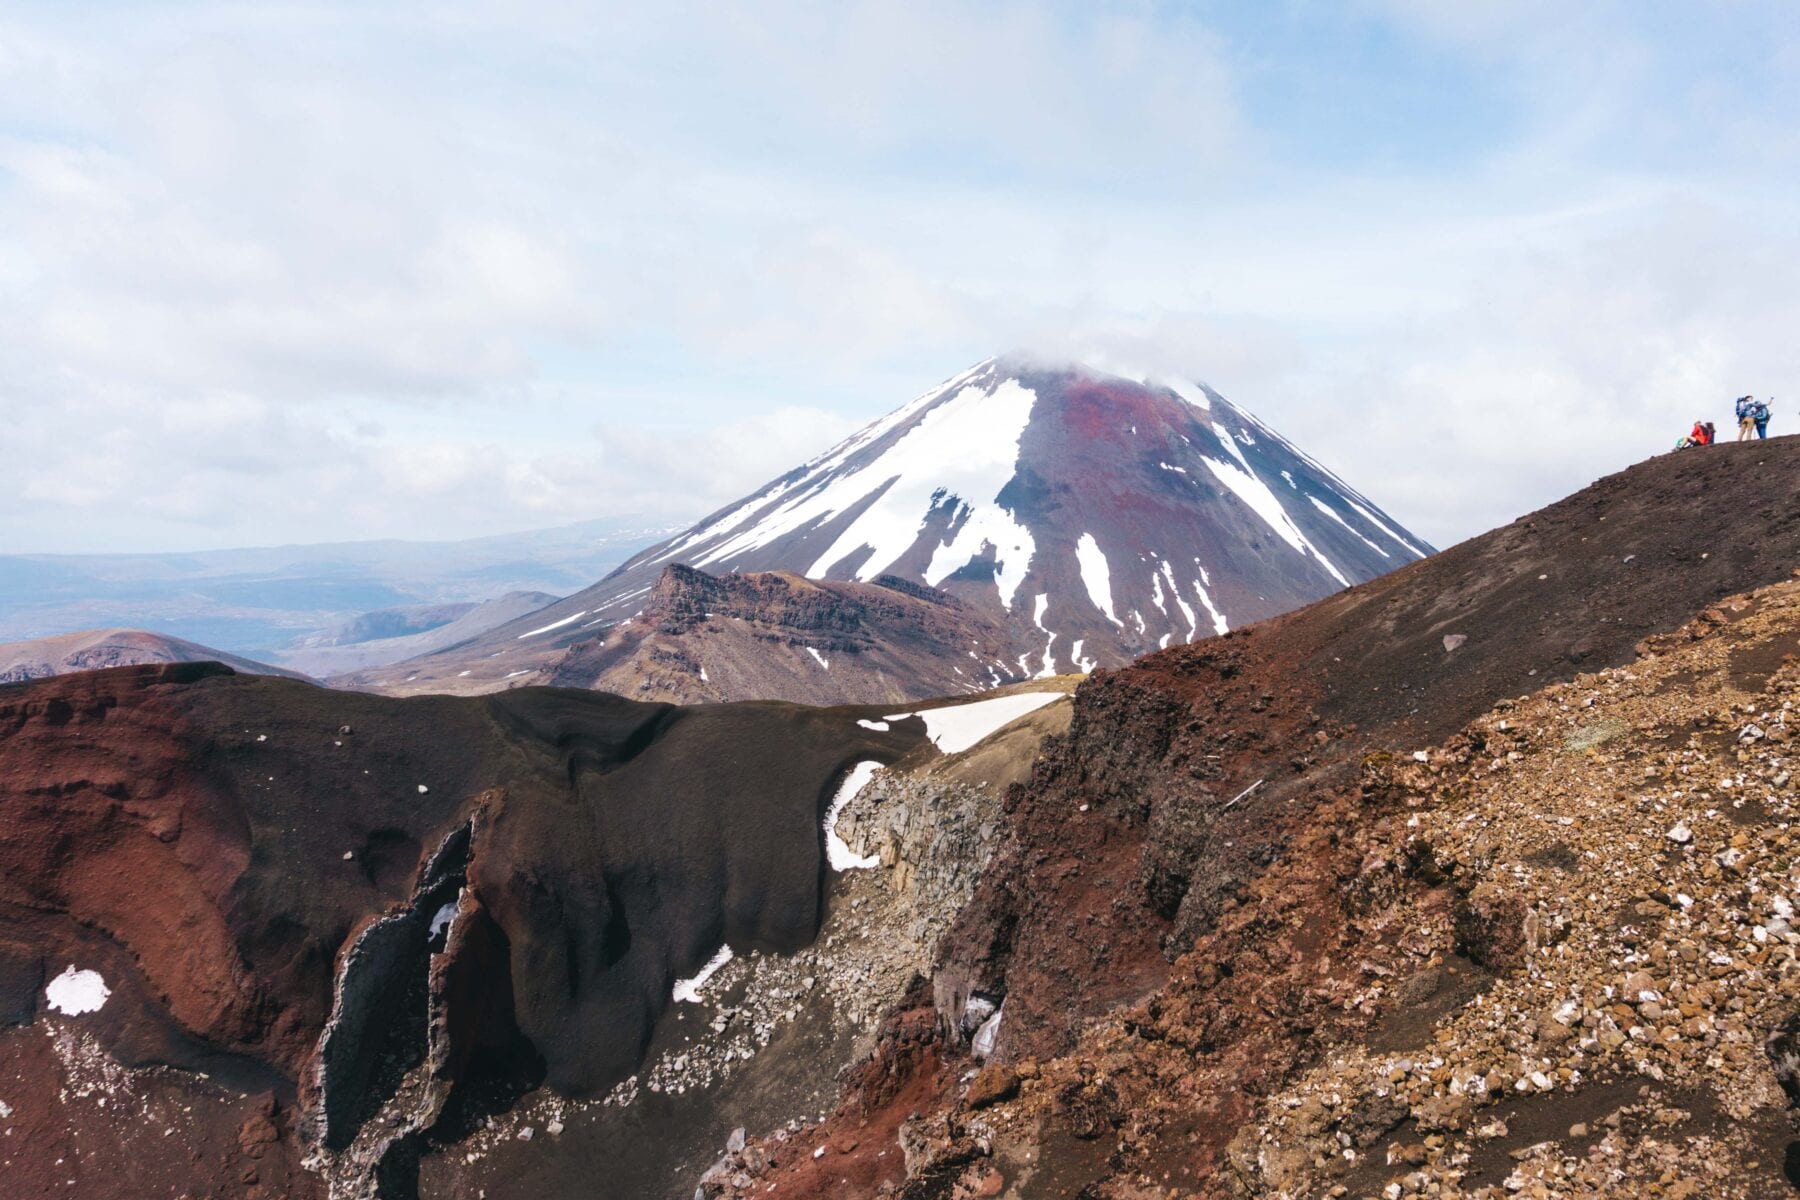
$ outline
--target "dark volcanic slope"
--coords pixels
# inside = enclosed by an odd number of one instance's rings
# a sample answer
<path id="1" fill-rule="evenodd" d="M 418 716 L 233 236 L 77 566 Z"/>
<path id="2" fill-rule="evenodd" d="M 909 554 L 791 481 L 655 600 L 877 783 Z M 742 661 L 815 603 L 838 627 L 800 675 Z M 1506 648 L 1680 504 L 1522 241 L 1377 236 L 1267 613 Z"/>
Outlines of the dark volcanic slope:
<path id="1" fill-rule="evenodd" d="M 782 572 L 711 575 L 674 564 L 665 569 L 637 615 L 571 645 L 542 669 L 523 674 L 513 683 L 596 689 L 643 700 L 696 703 L 752 698 L 792 700 L 815 704 L 898 703 L 1004 685 L 1029 676 L 1005 656 L 1011 639 L 1006 628 L 983 611 L 938 590 L 887 576 L 869 584 L 813 581 Z M 388 667 L 332 681 L 391 694 L 452 691 L 467 680 L 408 679 L 409 668 Z"/>
<path id="2" fill-rule="evenodd" d="M 893 760 L 921 741 L 917 720 L 876 731 L 856 724 L 869 710 L 814 710 L 771 702 L 681 709 L 559 689 L 527 689 L 479 699 L 385 699 L 196 664 L 83 673 L 0 689 L 0 1019 L 15 1026 L 41 1015 L 46 983 L 69 966 L 98 972 L 114 996 L 76 1026 L 126 1064 L 170 1063 L 273 1094 L 272 1112 L 300 1092 L 327 1145 L 354 1163 L 403 1172 L 420 1130 L 440 1119 L 453 1128 L 540 1081 L 577 1097 L 608 1087 L 632 1070 L 677 977 L 690 974 L 721 945 L 792 951 L 819 928 L 825 874 L 820 819 L 834 782 L 858 759 Z M 2 1033 L 5 1060 L 43 1037 L 29 1026 Z M 80 1195 L 107 1195 L 107 1177 L 71 1167 Z M 155 1162 L 178 1185 L 194 1178 L 166 1148 Z M 50 1095 L 5 1095 L 12 1107 L 52 1105 Z M 88 1143 L 118 1145 L 90 1127 Z"/>
<path id="3" fill-rule="evenodd" d="M 1003 358 L 982 362 L 688 531 L 635 557 L 599 583 L 449 653 L 407 662 L 405 672 L 440 688 L 493 688 L 518 672 L 540 669 L 569 646 L 634 617 L 665 567 L 677 563 L 707 571 L 784 571 L 815 579 L 869 581 L 888 575 L 942 589 L 1008 628 L 1011 660 L 1024 675 L 1119 665 L 1144 652 L 1267 618 L 1417 559 L 1429 551 L 1374 504 L 1254 417 L 1204 386 L 1181 382 L 1141 382 L 1081 367 Z"/>
<path id="4" fill-rule="evenodd" d="M 1037 1152 L 1068 1172 L 1048 1194 L 1129 1195 L 1139 1172 L 1178 1169 L 1188 1187 L 1206 1177 L 1263 1089 L 1339 1035 L 1322 1029 L 1365 1020 L 1309 991 L 1307 971 L 1330 972 L 1333 952 L 1330 932 L 1381 898 L 1356 893 L 1362 824 L 1389 810 L 1383 766 L 1450 735 L 1503 699 L 1631 659 L 1641 638 L 1673 630 L 1724 597 L 1786 578 L 1800 561 L 1800 438 L 1666 455 L 1609 478 L 1548 509 L 1398 572 L 1250 629 L 1151 656 L 1124 670 L 1098 673 L 1078 690 L 1070 734 L 1048 745 L 1033 782 L 1009 798 L 1009 833 L 972 899 L 940 946 L 933 1001 L 944 1028 L 954 1028 L 971 994 L 1005 998 L 997 1056 L 1012 1063 L 1075 1051 Z M 922 1051 L 916 1018 L 902 1010 L 886 1047 L 851 1084 L 841 1116 L 814 1140 L 856 1127 L 890 1102 L 924 1111 L 952 1181 L 961 1175 L 955 1133 L 964 1058 L 925 1078 L 939 1059 Z M 1105 1051 L 1077 1043 L 1086 1020 L 1125 1010 L 1124 1037 L 1171 1038 L 1235 1082 L 1223 1092 L 1171 1093 L 1172 1079 L 1137 1081 L 1187 1114 L 1154 1136 L 1131 1122 L 1127 1075 L 1095 1071 Z M 835 1176 L 898 1179 L 887 1160 L 818 1170 L 790 1157 L 774 1195 L 831 1195 Z M 1257 882 L 1279 868 L 1291 901 L 1323 894 L 1334 907 L 1292 912 L 1266 901 Z M 1206 963 L 1188 959 L 1173 979 L 1169 963 L 1199 944 L 1211 944 Z M 937 1114 L 920 1096 L 938 1088 Z M 1204 1194 L 1232 1194 L 1221 1179 Z"/>
<path id="5" fill-rule="evenodd" d="M 1093 680 L 1079 692 L 1073 734 L 1029 803 L 1019 806 L 1022 841 L 990 872 L 946 954 L 949 989 L 997 985 L 1011 960 L 1032 980 L 1016 1007 L 1019 1044 L 1052 1048 L 1083 1013 L 1121 998 L 1118 958 L 1157 956 L 1172 921 L 1185 931 L 1212 918 L 1235 890 L 1261 870 L 1321 790 L 1356 778 L 1355 746 L 1399 750 L 1440 740 L 1504 697 L 1525 694 L 1577 672 L 1628 661 L 1641 638 L 1674 628 L 1720 598 L 1784 578 L 1800 561 L 1800 438 L 1662 456 L 1597 483 L 1560 503 L 1400 571 L 1262 625 L 1163 654 Z M 1092 871 L 1062 878 L 1063 853 L 1044 860 L 1040 852 L 1067 844 L 1069 808 L 1103 796 L 1110 819 L 1100 844 L 1155 882 L 1123 908 Z M 1115 970 L 1093 977 L 1090 945 L 1072 945 L 1059 933 L 1069 910 L 1043 897 L 1073 889 L 1065 903 L 1078 912 L 1101 906 L 1123 943 L 1109 947 Z M 1221 805 L 1261 780 L 1259 789 L 1226 810 Z"/>

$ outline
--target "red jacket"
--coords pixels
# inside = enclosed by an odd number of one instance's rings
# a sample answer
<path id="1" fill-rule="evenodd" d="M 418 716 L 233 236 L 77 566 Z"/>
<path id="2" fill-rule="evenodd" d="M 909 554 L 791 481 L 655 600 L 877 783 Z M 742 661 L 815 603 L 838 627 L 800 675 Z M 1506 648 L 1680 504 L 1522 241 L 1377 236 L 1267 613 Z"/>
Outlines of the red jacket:
<path id="1" fill-rule="evenodd" d="M 1689 436 L 1690 441 L 1696 445 L 1706 445 L 1711 444 L 1712 438 L 1703 422 L 1696 422 Z"/>

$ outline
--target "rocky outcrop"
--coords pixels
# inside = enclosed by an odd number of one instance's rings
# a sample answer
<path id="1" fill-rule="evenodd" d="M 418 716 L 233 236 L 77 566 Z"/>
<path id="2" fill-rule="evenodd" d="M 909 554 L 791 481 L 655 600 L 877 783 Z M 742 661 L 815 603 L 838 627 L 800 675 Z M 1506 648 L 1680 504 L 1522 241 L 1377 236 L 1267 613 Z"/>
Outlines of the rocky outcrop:
<path id="1" fill-rule="evenodd" d="M 1000 849 L 939 948 L 930 1004 L 914 993 L 894 1011 L 897 1027 L 935 1009 L 936 1054 L 877 1052 L 815 1137 L 876 1120 L 881 1096 L 907 1094 L 912 1135 L 896 1138 L 909 1167 L 883 1176 L 898 1195 L 964 1194 L 997 1174 L 1020 1195 L 1392 1195 L 1491 1187 L 1507 1194 L 1605 1194 L 1607 1170 L 1641 1181 L 1694 1175 L 1707 1195 L 1774 1195 L 1790 1128 L 1762 1039 L 1786 1018 L 1783 952 L 1768 901 L 1748 904 L 1734 869 L 1784 838 L 1771 797 L 1732 818 L 1703 758 L 1667 759 L 1703 712 L 1748 703 L 1731 737 L 1775 725 L 1781 694 L 1734 695 L 1729 655 L 1772 671 L 1800 642 L 1792 614 L 1755 623 L 1779 593 L 1730 601 L 1731 591 L 1783 579 L 1800 556 L 1795 445 L 1658 459 L 1472 543 L 1284 618 L 1096 676 L 1078 691 L 1069 736 L 1049 743 L 1030 783 L 1009 796 Z M 976 993 L 1005 997 L 995 1058 L 1020 1070 L 1019 1096 L 970 1111 L 960 1016 Z M 1620 992 L 1645 965 L 1684 963 L 1699 955 L 1678 1003 L 1671 970 L 1651 971 L 1655 1025 Z M 1668 871 L 1671 851 L 1687 860 L 1690 907 L 1649 880 Z M 1731 1080 L 1715 1087 L 1701 1067 L 1670 1083 L 1665 1043 L 1687 1063 L 1726 1063 Z M 754 1182 L 792 1196 L 830 1194 L 776 1169 Z M 1737 1020 L 1724 980 L 1759 989 L 1755 1020 Z M 1666 512 L 1720 513 L 1706 546 Z M 1644 922 L 1683 911 L 1692 929 L 1663 941 Z M 1600 1131 L 1569 1155 L 1554 1145 L 1576 1125 Z M 1694 776 L 1644 797 L 1647 783 L 1684 770 Z M 1766 523 L 1725 519 L 1740 504 L 1765 512 Z M 1777 761 L 1757 770 L 1766 787 L 1786 786 Z M 1708 645 L 1727 659 L 1665 661 Z M 1625 697 L 1680 696 L 1653 711 Z"/>
<path id="2" fill-rule="evenodd" d="M 639 613 L 573 645 L 530 679 L 536 682 L 609 691 L 639 699 L 694 703 L 738 699 L 782 699 L 810 703 L 894 704 L 1006 684 L 1025 678 L 1003 627 L 974 608 L 937 590 L 887 576 L 870 584 L 818 582 L 779 572 L 714 576 L 675 564 L 662 571 Z"/>
<path id="3" fill-rule="evenodd" d="M 836 827 L 840 836 L 859 854 L 878 858 L 881 868 L 890 873 L 905 940 L 919 947 L 921 960 L 926 960 L 945 928 L 967 902 L 998 843 L 1001 800 L 996 789 L 921 776 L 882 773 L 843 809 Z"/>

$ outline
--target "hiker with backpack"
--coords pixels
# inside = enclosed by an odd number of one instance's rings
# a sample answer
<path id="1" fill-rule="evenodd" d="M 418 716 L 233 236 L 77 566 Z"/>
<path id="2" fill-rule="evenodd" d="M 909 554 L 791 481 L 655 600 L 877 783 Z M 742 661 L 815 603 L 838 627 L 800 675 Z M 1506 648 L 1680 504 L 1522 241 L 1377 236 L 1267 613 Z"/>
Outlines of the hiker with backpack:
<path id="1" fill-rule="evenodd" d="M 1715 440 L 1714 427 L 1712 423 L 1696 420 L 1690 434 L 1677 443 L 1676 449 L 1704 446 L 1711 445 Z"/>
<path id="2" fill-rule="evenodd" d="M 1751 405 L 1750 415 L 1754 426 L 1756 439 L 1767 439 L 1767 428 L 1771 415 L 1771 407 L 1767 402 L 1756 401 Z"/>
<path id="3" fill-rule="evenodd" d="M 1735 413 L 1738 423 L 1738 432 L 1737 441 L 1742 442 L 1755 438 L 1755 423 L 1752 413 L 1756 402 L 1752 396 L 1747 395 L 1738 398 L 1735 404 Z"/>

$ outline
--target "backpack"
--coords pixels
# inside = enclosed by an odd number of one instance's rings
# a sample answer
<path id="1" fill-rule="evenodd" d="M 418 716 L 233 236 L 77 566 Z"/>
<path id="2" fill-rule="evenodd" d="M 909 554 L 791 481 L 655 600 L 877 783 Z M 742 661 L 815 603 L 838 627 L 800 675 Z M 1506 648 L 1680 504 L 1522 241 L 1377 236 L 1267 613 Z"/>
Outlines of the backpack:
<path id="1" fill-rule="evenodd" d="M 1751 406 L 1750 415 L 1753 421 L 1760 424 L 1765 423 L 1770 419 L 1770 411 L 1768 405 L 1762 402 L 1757 402 Z"/>
<path id="2" fill-rule="evenodd" d="M 1740 422 L 1745 419 L 1749 413 L 1751 406 L 1751 396 L 1739 397 L 1735 405 L 1735 413 L 1736 417 Z"/>

